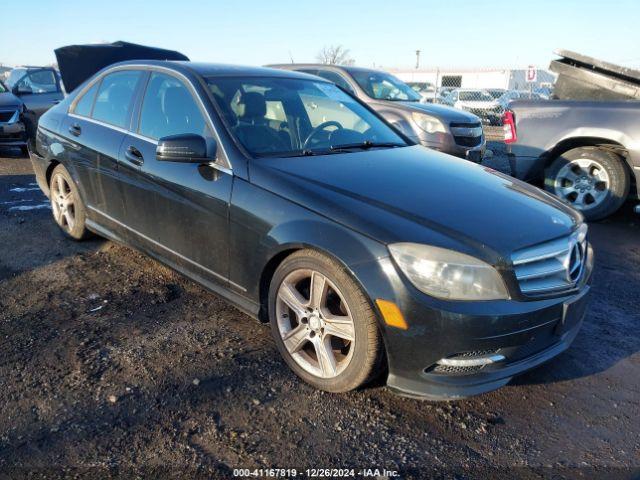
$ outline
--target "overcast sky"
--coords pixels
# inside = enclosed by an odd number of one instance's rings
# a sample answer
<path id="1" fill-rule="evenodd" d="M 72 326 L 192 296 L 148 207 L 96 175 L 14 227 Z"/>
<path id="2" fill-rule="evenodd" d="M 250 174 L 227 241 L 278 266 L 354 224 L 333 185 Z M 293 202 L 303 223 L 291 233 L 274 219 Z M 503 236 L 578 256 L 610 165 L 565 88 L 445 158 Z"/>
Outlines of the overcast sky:
<path id="1" fill-rule="evenodd" d="M 107 2 L 31 0 L 6 2 L 1 9 L 2 23 L 0 30 L 0 62 L 7 64 L 47 64 L 55 61 L 53 49 L 65 45 L 121 40 L 178 50 L 193 60 L 254 65 L 291 61 L 302 62 L 315 61 L 316 52 L 325 45 L 343 44 L 359 66 L 402 67 L 415 65 L 415 50 L 422 50 L 421 66 L 460 67 L 519 67 L 531 64 L 546 67 L 558 48 L 568 49 L 627 66 L 640 67 L 640 0 L 538 0 L 534 1 L 498 0 L 475 1 L 401 0 L 336 1 L 332 0 L 247 0 L 231 1 L 161 0 L 145 2 L 132 0 L 111 0 Z"/>

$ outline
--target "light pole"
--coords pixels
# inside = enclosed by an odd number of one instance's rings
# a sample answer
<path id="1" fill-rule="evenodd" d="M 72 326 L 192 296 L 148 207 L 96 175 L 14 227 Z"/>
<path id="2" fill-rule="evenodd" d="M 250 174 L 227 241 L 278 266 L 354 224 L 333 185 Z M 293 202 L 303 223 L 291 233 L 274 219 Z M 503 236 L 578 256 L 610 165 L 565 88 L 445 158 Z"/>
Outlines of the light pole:
<path id="1" fill-rule="evenodd" d="M 416 55 L 416 69 L 419 69 L 420 60 L 420 56 L 421 50 L 417 50 L 415 51 Z"/>

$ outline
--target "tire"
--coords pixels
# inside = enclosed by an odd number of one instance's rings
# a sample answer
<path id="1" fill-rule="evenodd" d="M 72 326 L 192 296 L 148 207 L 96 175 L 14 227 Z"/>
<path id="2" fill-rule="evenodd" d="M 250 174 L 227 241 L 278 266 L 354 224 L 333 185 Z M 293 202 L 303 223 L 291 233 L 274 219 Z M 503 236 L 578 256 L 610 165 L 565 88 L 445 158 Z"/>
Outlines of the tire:
<path id="1" fill-rule="evenodd" d="M 622 158 L 613 152 L 597 147 L 580 147 L 568 151 L 562 154 L 553 161 L 545 172 L 545 189 L 559 197 L 581 212 L 589 222 L 608 217 L 620 208 L 628 196 L 630 185 L 630 176 Z"/>
<path id="2" fill-rule="evenodd" d="M 374 379 L 382 371 L 384 351 L 375 315 L 367 298 L 361 289 L 340 264 L 328 256 L 314 250 L 306 249 L 294 253 L 285 259 L 276 270 L 270 285 L 268 302 L 271 330 L 277 347 L 289 367 L 302 379 L 316 388 L 330 392 L 346 392 L 357 388 Z M 319 286 L 316 290 L 320 295 L 310 296 L 311 284 Z"/>
<path id="3" fill-rule="evenodd" d="M 50 181 L 50 198 L 52 211 L 54 219 L 63 232 L 69 237 L 75 240 L 82 240 L 87 238 L 91 235 L 85 225 L 86 217 L 86 209 L 82 201 L 77 188 L 70 175 L 63 165 L 59 165 L 53 170 Z"/>
<path id="4" fill-rule="evenodd" d="M 23 145 L 25 146 L 20 146 L 20 149 L 22 156 L 27 157 L 29 157 L 29 149 L 27 145 Z"/>

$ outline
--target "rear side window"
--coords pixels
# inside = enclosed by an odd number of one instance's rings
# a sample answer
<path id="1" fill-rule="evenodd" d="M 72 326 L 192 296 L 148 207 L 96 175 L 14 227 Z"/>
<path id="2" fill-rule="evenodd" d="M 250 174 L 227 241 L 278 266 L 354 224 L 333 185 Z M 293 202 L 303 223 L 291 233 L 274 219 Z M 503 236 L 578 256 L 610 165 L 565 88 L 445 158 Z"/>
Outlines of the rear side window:
<path id="1" fill-rule="evenodd" d="M 100 82 L 96 82 L 88 91 L 86 91 L 77 103 L 73 112 L 74 113 L 81 116 L 90 117 L 93 103 L 97 91 L 100 84 Z"/>
<path id="2" fill-rule="evenodd" d="M 98 92 L 93 110 L 93 118 L 100 121 L 123 128 L 127 128 L 132 101 L 138 81 L 141 75 L 140 71 L 118 71 L 105 76 L 102 81 Z"/>
<path id="3" fill-rule="evenodd" d="M 179 80 L 172 76 L 155 72 L 151 76 L 147 86 L 142 106 L 138 133 L 149 138 L 156 139 L 171 135 L 184 134 L 196 134 L 206 137 L 210 136 L 204 117 L 188 88 Z"/>
<path id="4" fill-rule="evenodd" d="M 342 88 L 351 93 L 355 93 L 351 86 L 341 75 L 331 71 L 319 70 L 317 75 L 330 81 L 331 81 Z"/>

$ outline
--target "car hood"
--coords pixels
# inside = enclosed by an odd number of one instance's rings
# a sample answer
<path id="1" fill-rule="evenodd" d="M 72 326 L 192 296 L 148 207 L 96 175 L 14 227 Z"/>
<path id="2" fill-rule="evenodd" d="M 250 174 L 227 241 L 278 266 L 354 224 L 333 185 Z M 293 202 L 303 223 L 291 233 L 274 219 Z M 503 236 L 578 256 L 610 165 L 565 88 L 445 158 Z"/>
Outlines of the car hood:
<path id="1" fill-rule="evenodd" d="M 0 94 L 0 107 L 2 108 L 13 107 L 18 108 L 23 102 L 11 92 L 5 92 Z"/>
<path id="2" fill-rule="evenodd" d="M 497 263 L 508 258 L 514 250 L 560 237 L 569 234 L 581 220 L 581 215 L 544 191 L 485 167 L 419 146 L 363 152 L 292 158 L 263 158 L 252 163 L 250 173 L 253 183 L 386 244 L 403 241 L 431 244 L 464 251 Z"/>
<path id="3" fill-rule="evenodd" d="M 449 122 L 468 123 L 479 123 L 480 119 L 476 116 L 468 112 L 444 105 L 414 102 L 396 101 L 393 102 L 389 102 L 408 111 L 412 111 L 435 115 L 435 116 Z"/>

